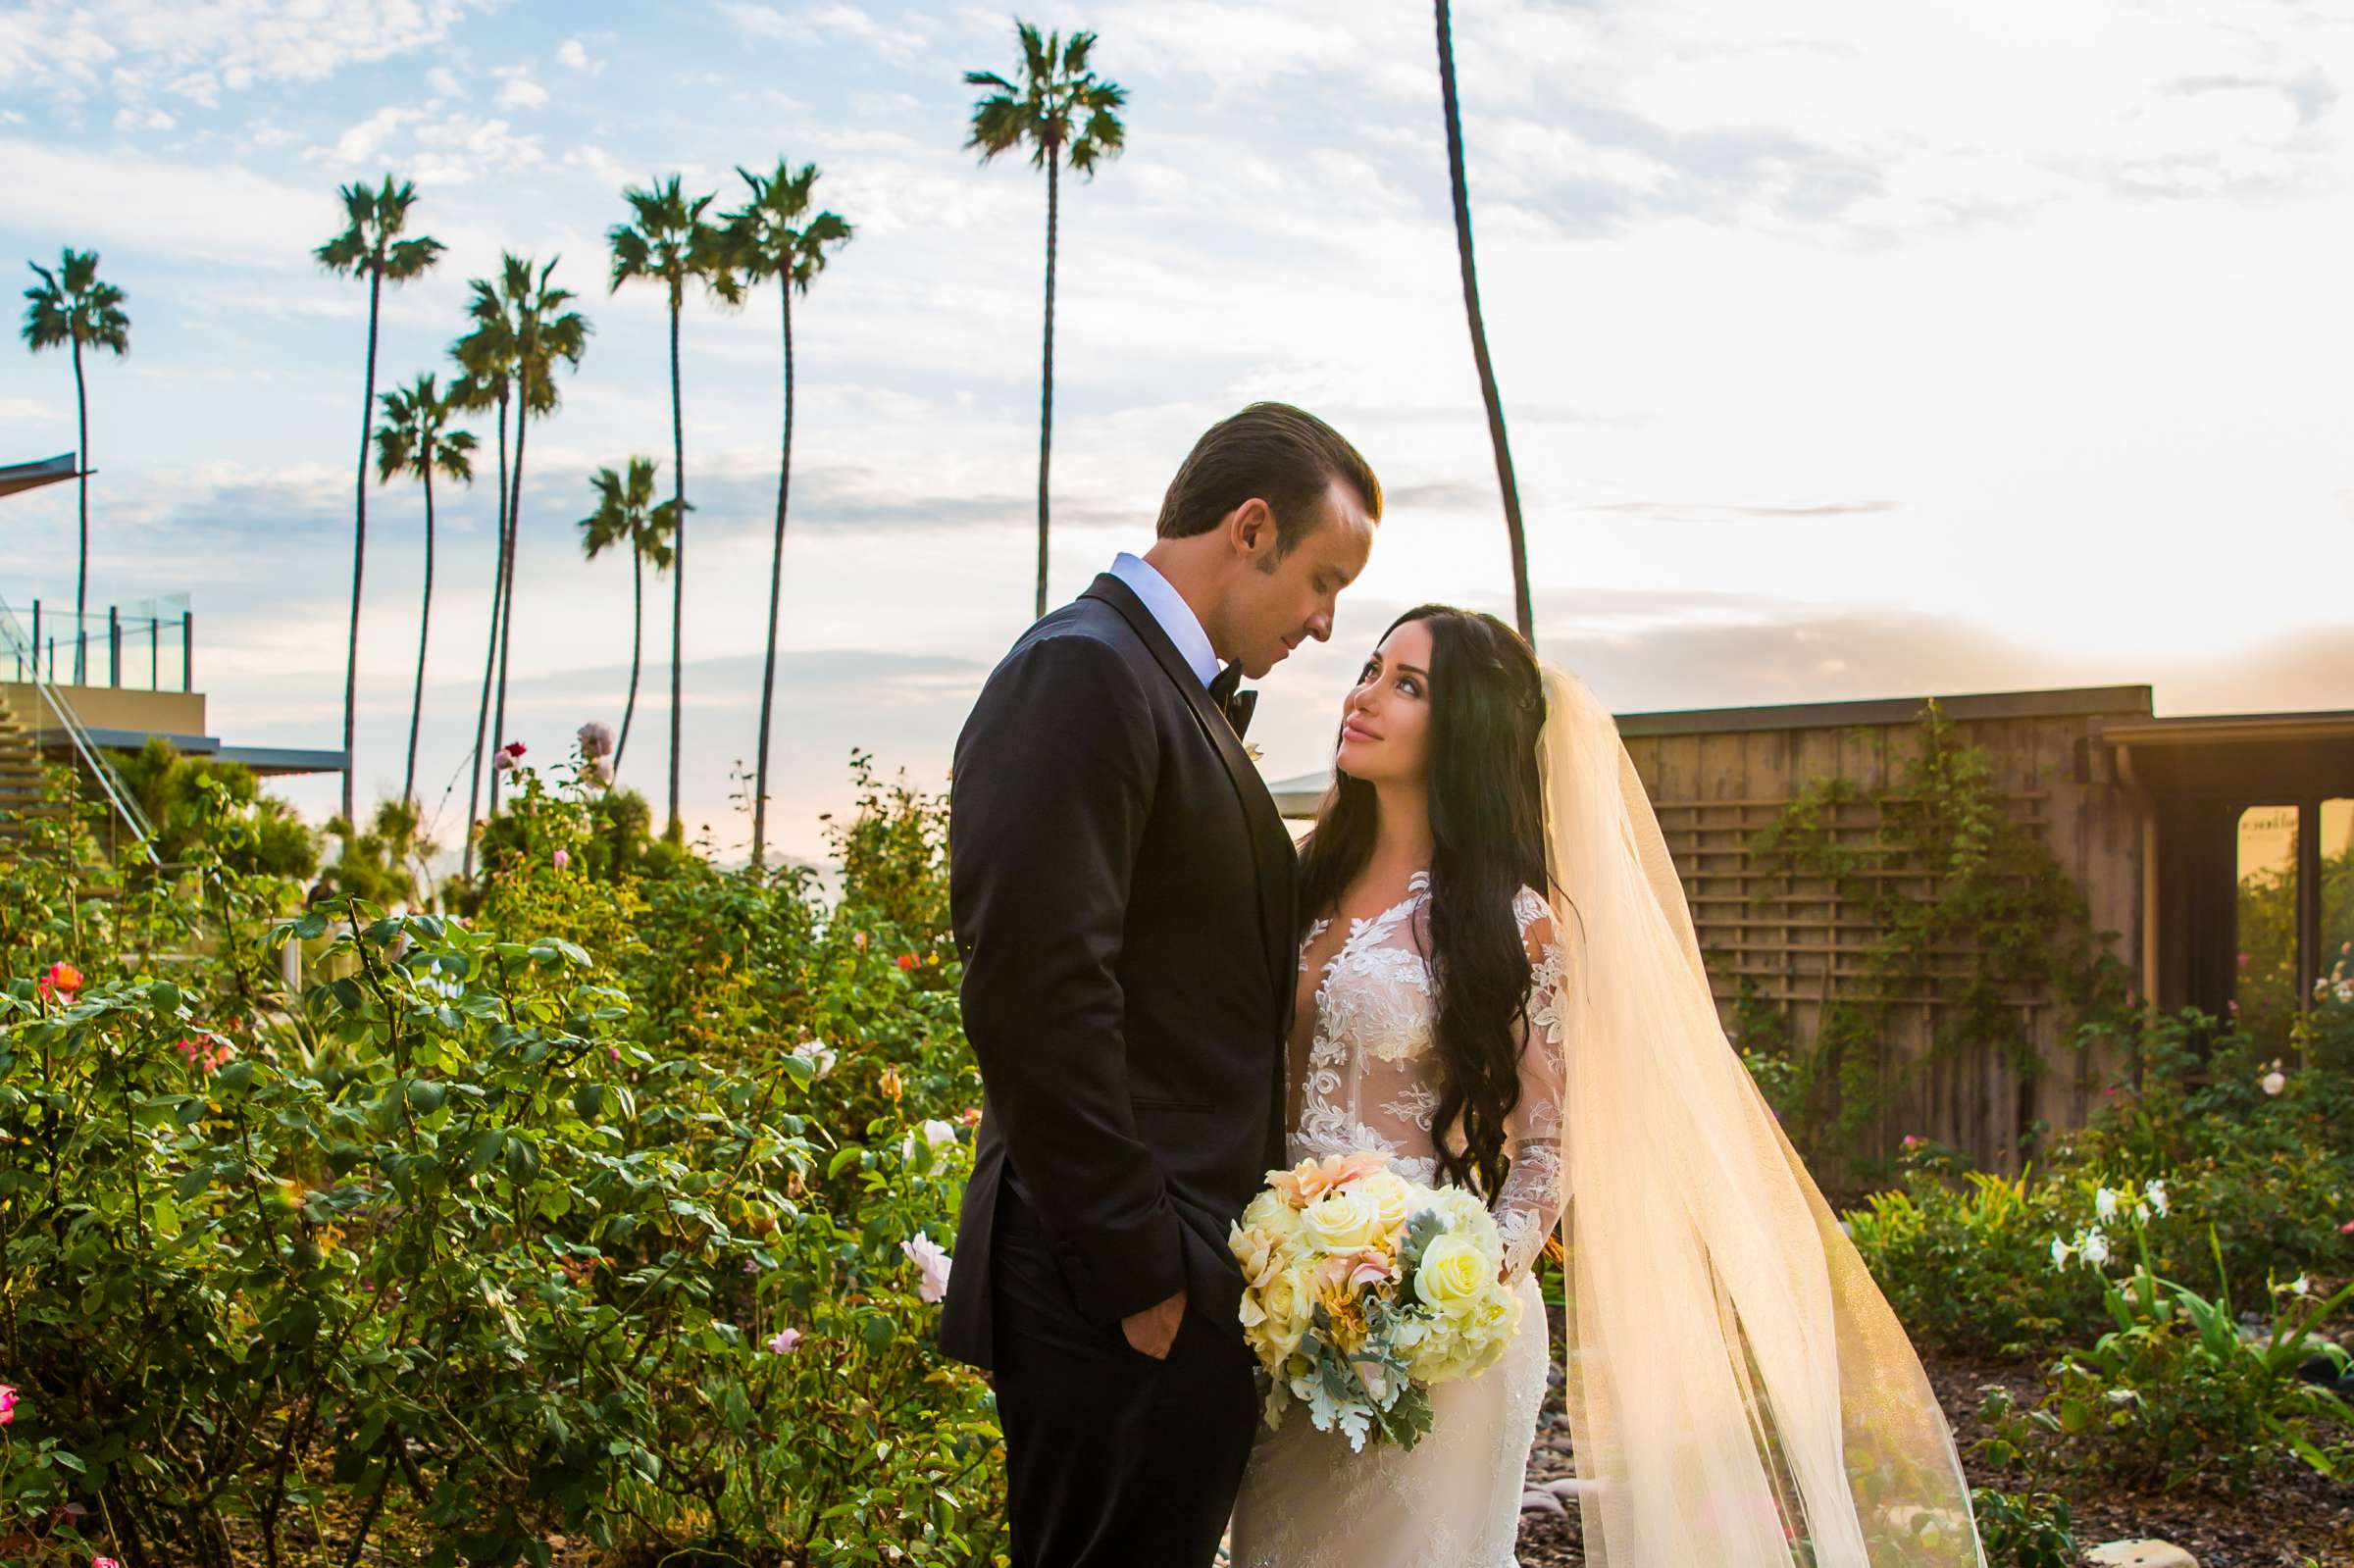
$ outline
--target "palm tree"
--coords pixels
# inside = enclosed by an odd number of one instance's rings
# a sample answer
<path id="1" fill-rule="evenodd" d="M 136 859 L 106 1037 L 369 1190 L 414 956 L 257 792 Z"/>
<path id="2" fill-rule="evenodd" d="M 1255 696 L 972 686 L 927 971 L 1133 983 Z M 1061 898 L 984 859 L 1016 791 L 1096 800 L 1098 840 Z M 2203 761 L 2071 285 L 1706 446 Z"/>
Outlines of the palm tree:
<path id="1" fill-rule="evenodd" d="M 992 72 L 966 72 L 966 83 L 998 89 L 974 104 L 968 149 L 979 149 L 984 164 L 1027 141 L 1032 147 L 1032 167 L 1045 167 L 1049 177 L 1041 430 L 1038 492 L 1039 537 L 1036 615 L 1047 613 L 1049 487 L 1052 393 L 1053 309 L 1060 166 L 1066 159 L 1075 172 L 1091 177 L 1100 160 L 1118 154 L 1124 145 L 1124 126 L 1114 112 L 1127 101 L 1125 88 L 1097 78 L 1087 64 L 1098 34 L 1078 31 L 1065 43 L 1058 32 L 1042 35 L 1036 26 L 1016 21 L 1023 57 L 1019 85 Z"/>
<path id="2" fill-rule="evenodd" d="M 1500 396 L 1492 366 L 1478 294 L 1452 42 L 1449 0 L 1435 0 L 1437 46 L 1457 239 L 1466 313 L 1504 504 L 1514 582 L 1515 606 L 1519 632 L 1534 647 L 1535 637 L 1522 519 Z"/>
<path id="3" fill-rule="evenodd" d="M 342 817 L 353 818 L 357 649 L 364 561 L 369 450 L 375 408 L 374 383 L 382 288 L 387 280 L 396 284 L 422 275 L 434 265 L 444 246 L 427 235 L 402 240 L 409 210 L 416 200 L 413 184 L 386 176 L 380 190 L 356 183 L 339 189 L 347 221 L 344 230 L 315 249 L 316 260 L 335 275 L 366 277 L 370 287 L 366 371 L 355 502 L 355 539 L 344 714 L 342 791 Z"/>
<path id="4" fill-rule="evenodd" d="M 700 280 L 711 295 L 731 305 L 741 299 L 741 287 L 727 263 L 723 235 L 700 216 L 716 196 L 685 197 L 678 175 L 666 180 L 623 190 L 636 222 L 614 226 L 607 231 L 612 257 L 609 292 L 634 279 L 660 280 L 667 290 L 670 329 L 670 359 L 674 445 L 673 623 L 671 669 L 670 755 L 667 833 L 681 834 L 680 798 L 685 497 L 679 337 L 684 296 L 689 279 Z"/>
<path id="5" fill-rule="evenodd" d="M 89 472 L 86 400 L 82 353 L 85 346 L 110 351 L 120 358 L 128 353 L 128 318 L 122 308 L 126 294 L 97 277 L 98 253 L 65 250 L 57 273 L 28 262 L 42 282 L 24 291 L 26 304 L 22 335 L 30 352 L 70 343 L 77 389 L 77 430 L 78 547 L 76 607 L 75 683 L 86 680 L 85 633 L 88 540 L 87 478 Z"/>
<path id="6" fill-rule="evenodd" d="M 595 512 L 580 520 L 585 555 L 592 561 L 610 548 L 627 544 L 633 564 L 633 632 L 631 675 L 620 733 L 610 765 L 616 778 L 631 731 L 640 673 L 644 568 L 650 563 L 659 577 L 673 565 L 678 500 L 653 501 L 658 462 L 635 455 L 628 461 L 626 477 L 602 467 L 589 481 L 599 500 Z"/>
<path id="7" fill-rule="evenodd" d="M 438 391 L 434 375 L 420 375 L 411 386 L 382 395 L 383 420 L 376 432 L 379 483 L 402 477 L 417 479 L 423 485 L 425 508 L 425 551 L 418 662 L 401 800 L 415 804 L 414 783 L 428 647 L 435 560 L 435 518 L 433 483 L 435 473 L 463 484 L 472 482 L 471 455 L 478 442 L 470 431 L 446 429 L 454 405 Z"/>
<path id="8" fill-rule="evenodd" d="M 491 642 L 486 658 L 486 690 L 494 692 L 493 732 L 503 736 L 506 680 L 516 590 L 521 498 L 529 420 L 553 414 L 562 402 L 554 377 L 558 360 L 577 368 L 591 329 L 585 316 L 565 308 L 578 296 L 549 282 L 557 257 L 535 273 L 532 261 L 504 254 L 496 285 L 477 279 L 469 309 L 478 329 L 453 346 L 453 353 L 469 371 L 469 396 L 483 397 L 482 377 L 498 379 L 495 399 L 514 410 L 514 450 L 503 477 L 499 559 L 494 587 Z M 475 790 L 470 790 L 469 848 L 461 872 L 470 876 Z M 479 718 L 473 767 L 483 767 L 482 725 Z M 490 810 L 496 811 L 498 779 L 494 769 L 490 779 Z"/>
<path id="9" fill-rule="evenodd" d="M 780 280 L 783 344 L 783 430 L 757 751 L 751 865 L 756 869 L 764 863 L 765 822 L 783 549 L 786 534 L 794 401 L 792 297 L 796 290 L 804 294 L 827 263 L 826 249 L 848 242 L 853 227 L 831 211 L 810 212 L 811 192 L 819 172 L 813 163 L 794 171 L 781 158 L 774 173 L 763 177 L 738 167 L 751 193 L 745 207 L 728 215 L 727 247 L 735 267 L 751 283 L 773 277 Z"/>
<path id="10" fill-rule="evenodd" d="M 504 712 L 519 567 L 520 518 L 529 421 L 553 415 L 562 400 L 553 377 L 558 359 L 577 369 L 591 329 L 585 316 L 565 308 L 577 297 L 572 290 L 550 286 L 549 278 L 559 258 L 554 258 L 534 277 L 528 260 L 514 274 L 523 285 L 507 299 L 516 348 L 515 445 L 507 505 L 505 595 L 500 617 L 495 726 L 502 737 L 505 733 Z M 495 813 L 498 784 L 495 770 L 491 780 L 491 808 Z"/>
<path id="11" fill-rule="evenodd" d="M 474 329 L 451 345 L 450 352 L 461 373 L 452 385 L 451 400 L 456 407 L 476 412 L 496 409 L 498 478 L 494 544 L 494 574 L 476 736 L 469 754 L 470 779 L 467 834 L 462 848 L 461 876 L 470 879 L 481 799 L 483 749 L 489 718 L 499 644 L 499 620 L 505 592 L 510 541 L 508 528 L 508 413 L 515 381 L 515 343 L 497 284 L 480 278 L 471 280 L 468 316 Z M 502 283 L 526 265 L 511 255 L 502 256 Z"/>

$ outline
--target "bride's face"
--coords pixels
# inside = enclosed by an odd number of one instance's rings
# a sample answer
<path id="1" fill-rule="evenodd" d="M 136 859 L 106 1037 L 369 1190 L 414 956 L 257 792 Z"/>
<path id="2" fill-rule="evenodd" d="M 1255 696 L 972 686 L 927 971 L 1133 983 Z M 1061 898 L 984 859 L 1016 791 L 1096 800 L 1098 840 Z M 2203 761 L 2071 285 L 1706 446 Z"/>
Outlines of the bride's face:
<path id="1" fill-rule="evenodd" d="M 1427 623 L 1414 621 L 1398 626 L 1368 659 L 1344 703 L 1342 738 L 1335 762 L 1342 772 L 1366 783 L 1419 780 L 1424 774 L 1431 710 L 1432 638 Z"/>

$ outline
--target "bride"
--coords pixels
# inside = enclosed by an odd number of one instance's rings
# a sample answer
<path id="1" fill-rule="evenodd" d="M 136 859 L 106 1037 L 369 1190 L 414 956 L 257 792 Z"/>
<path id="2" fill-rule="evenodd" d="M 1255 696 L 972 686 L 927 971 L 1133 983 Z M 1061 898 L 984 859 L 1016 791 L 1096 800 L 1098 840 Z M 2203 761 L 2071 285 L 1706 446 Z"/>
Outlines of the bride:
<path id="1" fill-rule="evenodd" d="M 1511 1568 L 1528 1452 L 1546 1391 L 1551 1339 L 1534 1268 L 1557 1230 L 1565 1261 L 1566 1403 L 1575 1446 L 1585 1559 L 1592 1568 L 1984 1568 L 1965 1480 L 1946 1425 L 1911 1345 L 1724 1037 L 1672 864 L 1612 718 L 1573 678 L 1538 663 L 1525 641 L 1492 616 L 1427 605 L 1394 623 L 1344 701 L 1334 784 L 1303 852 L 1299 1020 L 1290 1046 L 1289 1158 L 1377 1150 L 1407 1177 L 1486 1193 L 1506 1243 L 1503 1275 L 1523 1297 L 1522 1327 L 1502 1361 L 1480 1376 L 1432 1388 L 1432 1431 L 1415 1448 L 1351 1446 L 1295 1407 L 1254 1448 L 1233 1518 L 1236 1568 Z"/>

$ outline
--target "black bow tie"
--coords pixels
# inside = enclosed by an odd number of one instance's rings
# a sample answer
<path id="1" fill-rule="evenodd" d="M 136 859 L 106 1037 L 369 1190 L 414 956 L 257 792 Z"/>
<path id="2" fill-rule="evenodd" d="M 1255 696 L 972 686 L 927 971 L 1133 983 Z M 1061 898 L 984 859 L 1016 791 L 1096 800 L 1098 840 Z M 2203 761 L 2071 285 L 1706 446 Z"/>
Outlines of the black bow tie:
<path id="1" fill-rule="evenodd" d="M 1207 693 L 1213 704 L 1226 716 L 1238 738 L 1246 736 L 1255 706 L 1258 692 L 1241 690 L 1240 685 L 1244 673 L 1242 665 L 1238 661 L 1224 667 L 1208 685 Z"/>

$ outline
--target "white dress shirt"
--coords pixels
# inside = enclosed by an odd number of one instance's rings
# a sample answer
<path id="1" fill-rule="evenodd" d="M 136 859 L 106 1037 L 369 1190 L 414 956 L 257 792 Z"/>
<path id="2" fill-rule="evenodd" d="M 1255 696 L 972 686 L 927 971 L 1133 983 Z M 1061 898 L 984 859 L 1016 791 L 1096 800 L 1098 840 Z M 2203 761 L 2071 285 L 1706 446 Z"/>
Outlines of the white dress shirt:
<path id="1" fill-rule="evenodd" d="M 1219 661 L 1204 629 L 1188 603 L 1159 571 L 1133 553 L 1121 552 L 1108 570 L 1111 574 L 1132 589 L 1162 629 L 1206 689 L 1221 671 Z"/>

